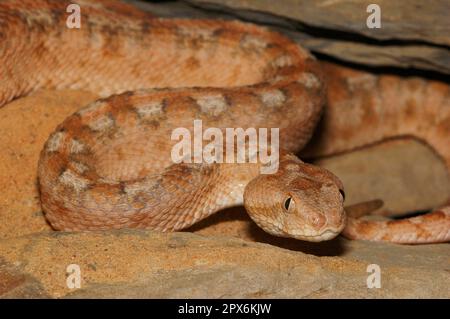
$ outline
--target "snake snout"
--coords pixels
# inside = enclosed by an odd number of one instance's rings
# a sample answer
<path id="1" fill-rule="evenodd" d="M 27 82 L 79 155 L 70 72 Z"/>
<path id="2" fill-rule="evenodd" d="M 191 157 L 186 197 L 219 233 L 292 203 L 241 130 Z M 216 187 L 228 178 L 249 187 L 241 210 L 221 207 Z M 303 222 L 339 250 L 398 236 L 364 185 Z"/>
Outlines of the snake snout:
<path id="1" fill-rule="evenodd" d="M 310 213 L 309 221 L 309 225 L 313 228 L 320 234 L 330 232 L 338 234 L 342 231 L 345 226 L 346 222 L 346 218 L 345 211 L 343 205 L 335 204 L 329 207 L 325 207 L 319 212 L 314 213 Z M 320 219 L 317 218 L 316 215 L 320 215 Z"/>

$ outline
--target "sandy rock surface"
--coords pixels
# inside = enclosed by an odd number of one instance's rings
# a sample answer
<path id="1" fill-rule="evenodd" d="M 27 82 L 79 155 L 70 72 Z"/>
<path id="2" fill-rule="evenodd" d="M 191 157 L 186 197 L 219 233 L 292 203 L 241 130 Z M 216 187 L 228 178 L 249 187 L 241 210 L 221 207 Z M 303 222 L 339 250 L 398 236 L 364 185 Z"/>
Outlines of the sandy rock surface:
<path id="1" fill-rule="evenodd" d="M 40 205 L 37 184 L 37 165 L 40 152 L 47 138 L 59 123 L 82 106 L 96 99 L 94 94 L 70 91 L 52 92 L 47 91 L 16 100 L 6 105 L 0 109 L 0 144 L 2 148 L 0 163 L 0 183 L 3 194 L 0 199 L 0 238 L 13 237 L 51 229 L 43 217 Z"/>
<path id="2" fill-rule="evenodd" d="M 248 242 L 240 239 L 216 236 L 206 237 L 189 233 L 174 233 L 164 234 L 141 230 L 113 231 L 89 233 L 67 233 L 57 232 L 36 234 L 2 241 L 0 246 L 1 266 L 6 283 L 2 283 L 0 291 L 3 297 L 81 297 L 192 298 L 251 297 L 270 298 L 368 297 L 381 298 L 424 297 L 449 298 L 448 284 L 450 279 L 448 269 L 450 250 L 448 245 L 438 245 L 414 247 L 353 242 L 338 240 L 331 244 L 340 257 L 319 257 L 266 244 Z M 67 287 L 67 267 L 72 264 L 80 266 L 81 288 L 72 290 Z M 371 263 L 379 265 L 381 272 L 381 288 L 367 288 L 368 267 Z"/>

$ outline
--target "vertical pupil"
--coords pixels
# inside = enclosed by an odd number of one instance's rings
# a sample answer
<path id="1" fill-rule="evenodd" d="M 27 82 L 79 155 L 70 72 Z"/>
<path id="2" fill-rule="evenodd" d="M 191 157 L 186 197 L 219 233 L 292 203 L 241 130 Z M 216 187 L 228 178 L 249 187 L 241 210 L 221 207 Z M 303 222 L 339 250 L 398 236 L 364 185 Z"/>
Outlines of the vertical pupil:
<path id="1" fill-rule="evenodd" d="M 286 210 L 288 210 L 291 202 L 291 198 L 289 198 L 291 197 L 287 198 L 284 205 L 285 205 Z"/>

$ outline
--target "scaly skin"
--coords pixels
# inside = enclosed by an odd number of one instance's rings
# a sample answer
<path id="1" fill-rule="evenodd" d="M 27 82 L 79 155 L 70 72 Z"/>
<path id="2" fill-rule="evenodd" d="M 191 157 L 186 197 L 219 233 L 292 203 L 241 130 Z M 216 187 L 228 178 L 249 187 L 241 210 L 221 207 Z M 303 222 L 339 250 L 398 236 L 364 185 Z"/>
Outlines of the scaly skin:
<path id="1" fill-rule="evenodd" d="M 304 163 L 290 153 L 300 151 L 311 137 L 325 101 L 324 76 L 318 63 L 309 53 L 281 35 L 253 25 L 237 22 L 171 19 L 156 19 L 125 4 L 107 1 L 0 1 L 0 53 L 2 81 L 0 85 L 0 105 L 42 88 L 59 89 L 66 88 L 90 90 L 104 97 L 67 118 L 49 138 L 41 154 L 38 173 L 42 204 L 46 217 L 56 230 L 87 230 L 132 227 L 142 227 L 165 231 L 183 229 L 226 207 L 244 204 L 249 214 L 258 225 L 271 234 L 313 241 L 332 239 L 344 228 L 346 220 L 343 208 L 342 184 L 337 177 L 324 169 Z M 202 120 L 204 128 L 215 127 L 223 130 L 228 127 L 279 128 L 281 153 L 278 172 L 270 175 L 260 175 L 261 163 L 233 164 L 173 164 L 170 155 L 175 142 L 170 139 L 172 130 L 179 127 L 192 128 L 194 118 Z M 357 238 L 403 242 L 397 237 L 375 234 L 351 218 L 345 233 Z M 82 12 L 82 29 L 67 29 L 65 8 L 72 2 L 80 3 Z M 447 234 L 437 236 L 435 224 L 419 242 L 449 241 L 449 216 L 445 213 L 435 217 L 446 223 Z M 394 230 L 403 234 L 407 227 L 399 227 Z M 431 221 L 424 216 L 423 223 Z"/>
<path id="2" fill-rule="evenodd" d="M 302 151 L 306 155 L 324 156 L 343 152 L 388 139 L 405 136 L 413 137 L 430 145 L 446 164 L 447 169 L 450 173 L 450 87 L 444 83 L 413 77 L 404 78 L 391 75 L 376 75 L 326 63 L 322 63 L 327 79 L 328 88 L 326 109 L 319 133 L 309 148 Z M 372 221 L 350 218 L 343 235 L 349 238 L 412 244 L 450 241 L 450 206 L 444 205 L 425 215 L 398 220 L 380 221 Z"/>

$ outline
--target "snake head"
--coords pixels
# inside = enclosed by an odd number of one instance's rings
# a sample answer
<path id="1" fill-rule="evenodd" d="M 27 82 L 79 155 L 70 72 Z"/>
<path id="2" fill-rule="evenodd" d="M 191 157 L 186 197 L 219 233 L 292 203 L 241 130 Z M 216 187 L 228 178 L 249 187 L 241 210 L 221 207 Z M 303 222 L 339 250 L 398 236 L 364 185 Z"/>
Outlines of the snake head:
<path id="1" fill-rule="evenodd" d="M 260 175 L 254 179 L 246 186 L 244 194 L 244 204 L 249 215 L 262 229 L 273 235 L 283 237 L 290 237 L 302 240 L 317 242 L 331 239 L 337 236 L 343 229 L 346 223 L 346 218 L 343 205 L 344 199 L 343 185 L 339 178 L 327 170 L 316 166 L 304 163 L 291 154 L 281 160 L 278 172 L 274 174 Z"/>

